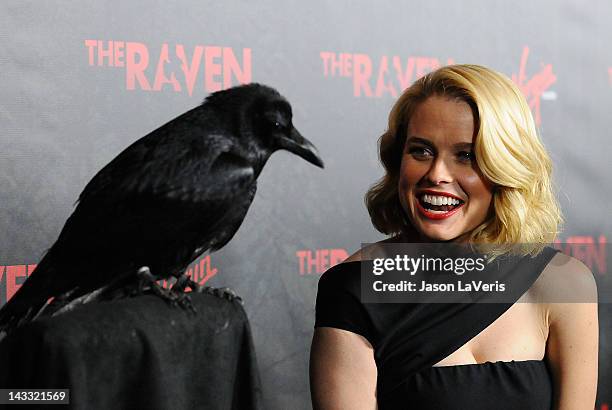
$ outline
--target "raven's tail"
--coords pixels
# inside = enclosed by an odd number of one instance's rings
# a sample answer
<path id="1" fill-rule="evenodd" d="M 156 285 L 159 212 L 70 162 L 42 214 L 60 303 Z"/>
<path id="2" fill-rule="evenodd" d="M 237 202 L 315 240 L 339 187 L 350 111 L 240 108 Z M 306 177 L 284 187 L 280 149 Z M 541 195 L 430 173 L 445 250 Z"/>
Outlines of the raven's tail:
<path id="1" fill-rule="evenodd" d="M 13 296 L 0 310 L 0 340 L 20 326 L 34 319 L 41 311 L 45 306 L 49 297 L 49 288 L 43 284 L 45 277 L 49 277 L 49 268 L 45 269 L 44 259 L 36 268 L 29 277 Z"/>

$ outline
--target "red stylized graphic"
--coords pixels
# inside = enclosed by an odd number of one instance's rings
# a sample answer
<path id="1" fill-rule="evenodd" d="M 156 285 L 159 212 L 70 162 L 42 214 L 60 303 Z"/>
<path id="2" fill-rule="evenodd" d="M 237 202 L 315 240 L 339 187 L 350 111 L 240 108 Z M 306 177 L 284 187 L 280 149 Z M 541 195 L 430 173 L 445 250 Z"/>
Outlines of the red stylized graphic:
<path id="1" fill-rule="evenodd" d="M 84 43 L 88 50 L 88 62 L 90 66 L 124 67 L 126 71 L 126 90 L 133 90 L 138 89 L 150 91 L 161 91 L 166 86 L 177 92 L 181 92 L 186 89 L 189 95 L 192 95 L 201 67 L 203 71 L 203 89 L 208 92 L 214 92 L 235 85 L 234 81 L 240 84 L 250 83 L 252 77 L 251 48 L 242 48 L 242 66 L 239 62 L 232 48 L 227 47 L 195 45 L 190 59 L 184 45 L 178 44 L 171 46 L 166 43 L 162 44 L 155 66 L 154 75 L 151 79 L 149 71 L 151 54 L 146 44 L 136 42 L 107 41 L 87 39 Z"/>
<path id="2" fill-rule="evenodd" d="M 192 280 L 201 285 L 204 285 L 207 281 L 218 273 L 218 268 L 212 266 L 210 254 L 202 257 L 194 262 L 185 270 L 185 274 L 191 277 Z M 162 287 L 168 288 L 172 286 L 169 280 L 161 280 L 159 282 Z"/>
<path id="3" fill-rule="evenodd" d="M 18 265 L 0 266 L 0 282 L 4 281 L 5 287 L 5 294 L 0 296 L 5 296 L 0 298 L 1 303 L 9 300 L 21 286 L 26 279 L 30 275 L 37 265 L 35 264 L 31 264 L 29 265 Z"/>
<path id="4" fill-rule="evenodd" d="M 408 57 L 405 64 L 399 56 L 382 56 L 375 67 L 370 56 L 365 54 L 339 53 L 324 51 L 319 53 L 323 64 L 323 72 L 325 77 L 342 77 L 353 78 L 353 94 L 356 98 L 362 96 L 377 98 L 388 96 L 395 98 L 415 80 L 440 67 L 441 65 L 438 59 L 430 57 Z M 454 64 L 453 59 L 448 59 L 447 64 Z"/>
<path id="5" fill-rule="evenodd" d="M 523 93 L 527 100 L 530 108 L 535 111 L 535 121 L 537 125 L 541 124 L 540 106 L 541 96 L 551 85 L 555 83 L 557 78 L 553 73 L 551 64 L 543 65 L 539 73 L 535 74 L 526 82 L 526 66 L 529 53 L 529 48 L 525 46 L 522 53 L 518 75 L 513 73 L 512 76 L 512 81 L 516 83 Z"/>
<path id="6" fill-rule="evenodd" d="M 602 405 L 601 403 L 600 410 L 609 410 L 609 404 L 605 403 L 603 403 Z"/>
<path id="7" fill-rule="evenodd" d="M 607 261 L 606 249 L 607 239 L 604 235 L 600 235 L 596 242 L 594 236 L 570 236 L 563 241 L 559 240 L 555 240 L 555 247 L 563 252 L 580 260 L 594 273 L 599 274 L 605 274 L 607 270 Z"/>
<path id="8" fill-rule="evenodd" d="M 349 256 L 346 250 L 341 248 L 337 249 L 319 249 L 314 251 L 308 250 L 301 250 L 296 252 L 296 256 L 298 257 L 298 262 L 300 275 L 311 274 L 321 274 L 331 267 L 343 261 Z"/>
<path id="9" fill-rule="evenodd" d="M 5 286 L 5 291 L 4 295 L 0 295 L 0 305 L 9 300 L 22 285 L 38 265 L 34 264 L 27 265 L 18 265 L 0 266 L 0 283 L 4 282 Z M 196 282 L 203 285 L 214 276 L 218 273 L 218 269 L 212 266 L 210 255 L 207 255 L 193 262 L 184 272 Z M 160 280 L 160 285 L 167 287 L 171 286 L 167 280 Z"/>

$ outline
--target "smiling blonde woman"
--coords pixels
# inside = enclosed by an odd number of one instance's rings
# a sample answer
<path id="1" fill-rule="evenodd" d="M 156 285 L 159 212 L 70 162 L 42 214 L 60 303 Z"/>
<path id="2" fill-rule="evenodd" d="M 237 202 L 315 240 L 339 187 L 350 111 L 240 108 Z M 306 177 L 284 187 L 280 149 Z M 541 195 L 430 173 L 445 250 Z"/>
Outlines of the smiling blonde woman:
<path id="1" fill-rule="evenodd" d="M 441 68 L 417 80 L 398 100 L 389 115 L 389 130 L 380 137 L 380 157 L 387 174 L 366 193 L 366 202 L 374 227 L 391 237 L 383 242 L 461 243 L 494 245 L 493 257 L 518 250 L 517 271 L 529 272 L 529 284 L 519 299 L 507 304 L 382 304 L 360 302 L 360 251 L 329 270 L 320 278 L 310 368 L 313 405 L 317 409 L 498 409 L 593 409 L 596 395 L 598 337 L 597 292 L 592 273 L 580 262 L 546 245 L 554 240 L 562 220 L 551 182 L 552 163 L 539 137 L 529 108 L 521 92 L 506 76 L 478 65 L 455 65 Z M 566 303 L 558 297 L 568 290 L 581 293 L 580 303 Z"/>

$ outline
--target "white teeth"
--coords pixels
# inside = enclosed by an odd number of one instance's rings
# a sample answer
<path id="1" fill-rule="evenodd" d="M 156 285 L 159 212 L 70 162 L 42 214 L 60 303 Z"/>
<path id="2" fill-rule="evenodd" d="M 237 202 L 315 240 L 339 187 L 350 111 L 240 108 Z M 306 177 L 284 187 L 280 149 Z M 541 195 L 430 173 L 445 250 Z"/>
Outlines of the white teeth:
<path id="1" fill-rule="evenodd" d="M 454 198 L 443 196 L 437 196 L 425 194 L 424 196 L 423 194 L 423 201 L 430 204 L 435 205 L 457 205 L 461 202 L 460 201 Z"/>
<path id="2" fill-rule="evenodd" d="M 448 211 L 437 210 L 429 209 L 428 208 L 428 212 L 430 212 L 436 214 L 444 214 L 448 212 Z"/>

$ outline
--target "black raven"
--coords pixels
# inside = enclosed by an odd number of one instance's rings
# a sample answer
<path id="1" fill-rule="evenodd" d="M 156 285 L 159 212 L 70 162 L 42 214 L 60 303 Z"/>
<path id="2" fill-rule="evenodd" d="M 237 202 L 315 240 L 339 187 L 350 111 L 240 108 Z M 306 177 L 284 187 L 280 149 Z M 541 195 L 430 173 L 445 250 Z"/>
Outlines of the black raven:
<path id="1" fill-rule="evenodd" d="M 270 155 L 280 148 L 289 151 L 322 168 L 323 164 L 315 147 L 296 130 L 292 123 L 291 105 L 274 89 L 264 85 L 253 83 L 213 93 L 200 105 L 179 116 L 130 145 L 95 175 L 79 196 L 75 210 L 66 222 L 57 240 L 44 256 L 34 271 L 11 299 L 0 309 L 0 335 L 36 317 L 52 297 L 63 304 L 125 279 L 148 278 L 149 282 L 174 276 L 184 289 L 186 277 L 183 273 L 188 264 L 206 251 L 218 250 L 230 241 L 243 221 L 256 192 L 257 179 Z"/>

